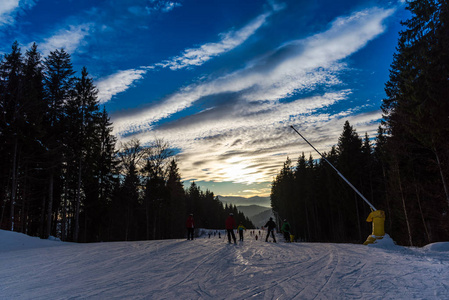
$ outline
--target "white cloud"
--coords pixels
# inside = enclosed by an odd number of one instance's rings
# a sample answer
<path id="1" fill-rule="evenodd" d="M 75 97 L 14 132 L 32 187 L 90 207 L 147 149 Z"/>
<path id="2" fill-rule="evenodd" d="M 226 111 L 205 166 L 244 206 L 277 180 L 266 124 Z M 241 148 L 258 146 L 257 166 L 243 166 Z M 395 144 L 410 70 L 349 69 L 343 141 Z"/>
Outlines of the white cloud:
<path id="1" fill-rule="evenodd" d="M 0 26 L 10 25 L 14 23 L 15 22 L 15 18 L 20 9 L 28 9 L 34 6 L 34 1 L 30 0 L 21 0 L 23 1 L 17 0 L 1 0 L 0 5 Z"/>
<path id="2" fill-rule="evenodd" d="M 126 90 L 137 80 L 141 79 L 146 72 L 145 70 L 133 69 L 128 70 L 120 71 L 105 78 L 103 78 L 96 82 L 96 85 L 99 92 L 98 97 L 100 103 L 104 103 L 109 101 L 115 95 Z"/>
<path id="3" fill-rule="evenodd" d="M 298 40 L 287 43 L 278 49 L 275 53 L 254 62 L 248 67 L 212 81 L 189 86 L 170 96 L 163 101 L 147 109 L 114 118 L 115 132 L 119 134 L 151 129 L 156 122 L 191 106 L 196 101 L 203 97 L 229 93 L 238 94 L 239 98 L 250 102 L 257 101 L 275 101 L 292 95 L 297 92 L 310 90 L 319 85 L 335 86 L 340 83 L 337 74 L 344 66 L 340 61 L 354 53 L 384 31 L 382 21 L 393 13 L 392 9 L 371 8 L 348 16 L 336 19 L 328 30 L 317 34 L 303 40 Z"/>
<path id="4" fill-rule="evenodd" d="M 114 74 L 105 79 L 101 79 L 97 82 L 101 83 L 105 83 L 98 87 L 100 93 L 99 97 L 102 102 L 107 102 L 117 93 L 122 92 L 131 86 L 133 80 L 141 79 L 148 69 L 153 69 L 156 67 L 168 67 L 173 70 L 195 65 L 200 65 L 214 57 L 229 51 L 240 45 L 252 35 L 259 28 L 263 25 L 270 12 L 259 16 L 244 27 L 237 31 L 231 31 L 222 35 L 223 37 L 221 41 L 217 43 L 207 43 L 198 48 L 194 48 L 185 50 L 183 55 L 161 63 L 156 64 L 153 66 L 142 66 L 141 70 L 131 69 Z"/>
<path id="5" fill-rule="evenodd" d="M 19 7 L 19 0 L 3 0 L 0 4 L 0 25 L 11 24 L 14 20 L 12 15 L 17 8 Z"/>
<path id="6" fill-rule="evenodd" d="M 272 180 L 288 155 L 294 162 L 301 153 L 318 155 L 288 127 L 293 125 L 312 142 L 319 151 L 326 152 L 337 142 L 345 121 L 348 120 L 362 136 L 365 131 L 374 137 L 381 115 L 381 111 L 359 114 L 357 108 L 352 108 L 345 112 L 333 111 L 331 106 L 347 99 L 350 90 L 342 90 L 306 98 L 298 96 L 296 100 L 279 101 L 300 91 L 314 91 L 317 86 L 326 85 L 337 89 L 340 83 L 338 73 L 346 68 L 342 60 L 359 50 L 384 31 L 382 21 L 392 14 L 392 10 L 374 8 L 334 20 L 328 30 L 305 39 L 287 43 L 278 49 L 275 54 L 255 61 L 246 68 L 214 80 L 185 87 L 162 102 L 146 110 L 114 118 L 114 128 L 118 135 L 128 133 L 146 143 L 157 137 L 163 137 L 172 145 L 181 149 L 179 165 L 185 180 L 193 179 L 207 181 L 229 181 L 242 183 L 265 182 Z M 210 99 L 223 97 L 224 101 L 215 102 L 202 112 L 155 128 L 156 122 L 190 106 L 203 97 Z"/>
<path id="7" fill-rule="evenodd" d="M 183 149 L 180 161 L 180 167 L 185 180 L 192 179 L 210 181 L 230 181 L 248 184 L 254 182 L 263 182 L 270 180 L 288 154 L 278 155 L 285 152 L 297 157 L 300 150 L 308 151 L 308 147 L 299 147 L 296 143 L 296 138 L 288 128 L 289 124 L 299 124 L 311 137 L 329 126 L 332 130 L 321 136 L 326 136 L 327 141 L 336 141 L 344 122 L 342 117 L 338 114 L 332 115 L 318 113 L 318 111 L 346 99 L 349 91 L 342 91 L 337 93 L 328 93 L 324 95 L 297 100 L 287 103 L 257 103 L 258 109 L 253 109 L 256 113 L 238 105 L 221 109 L 205 111 L 189 120 L 181 121 L 171 126 L 156 129 L 133 136 L 145 143 L 149 142 L 155 137 L 163 137 L 173 146 Z M 363 122 L 370 122 L 373 118 L 368 117 L 357 122 L 360 127 Z M 329 145 L 325 143 L 326 151 L 330 149 Z M 206 169 L 207 173 L 200 171 Z M 377 114 L 373 119 L 378 119 Z"/>
<path id="8" fill-rule="evenodd" d="M 64 48 L 66 52 L 71 54 L 75 52 L 79 46 L 83 44 L 85 37 L 88 36 L 93 25 L 90 23 L 86 23 L 75 26 L 76 25 L 69 25 L 67 29 L 61 29 L 57 31 L 54 35 L 48 38 L 45 38 L 43 43 L 41 43 L 39 48 L 41 49 L 44 55 L 46 55 L 50 52 L 56 49 Z"/>
<path id="9" fill-rule="evenodd" d="M 152 0 L 150 1 L 152 5 L 144 7 L 148 14 L 149 14 L 156 11 L 167 12 L 169 12 L 175 8 L 178 7 L 182 6 L 181 3 L 172 1 L 158 0 Z"/>
<path id="10" fill-rule="evenodd" d="M 229 51 L 237 47 L 247 40 L 251 36 L 264 24 L 266 20 L 272 13 L 266 13 L 261 15 L 242 28 L 236 31 L 230 31 L 221 35 L 222 37 L 220 41 L 216 43 L 207 43 L 197 48 L 186 49 L 182 55 L 163 62 L 155 65 L 163 68 L 167 67 L 174 70 L 185 68 L 191 66 L 198 66 L 203 64 L 207 61 L 214 57 Z"/>
<path id="11" fill-rule="evenodd" d="M 143 6 L 136 5 L 128 7 L 128 11 L 133 14 L 139 16 L 143 16 L 150 15 L 157 12 L 167 13 L 171 11 L 177 7 L 181 7 L 183 5 L 179 2 L 163 0 L 151 0 L 149 1 L 149 5 Z"/>

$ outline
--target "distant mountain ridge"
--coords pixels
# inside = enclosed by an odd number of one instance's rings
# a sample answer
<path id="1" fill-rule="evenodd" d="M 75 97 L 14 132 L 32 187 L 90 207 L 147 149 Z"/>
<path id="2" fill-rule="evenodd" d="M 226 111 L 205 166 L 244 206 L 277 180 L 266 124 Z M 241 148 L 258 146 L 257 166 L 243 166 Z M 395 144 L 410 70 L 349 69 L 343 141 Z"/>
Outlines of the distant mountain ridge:
<path id="1" fill-rule="evenodd" d="M 259 214 L 263 212 L 271 209 L 269 208 L 257 205 L 250 205 L 248 206 L 237 206 L 237 209 L 243 213 L 249 218 L 250 218 Z"/>
<path id="2" fill-rule="evenodd" d="M 221 202 L 238 206 L 243 206 L 256 205 L 268 208 L 271 206 L 270 197 L 265 197 L 255 196 L 247 198 L 243 197 L 233 196 L 223 196 L 219 195 L 217 196 Z"/>
<path id="3" fill-rule="evenodd" d="M 271 208 L 264 207 L 257 205 L 250 205 L 248 206 L 237 206 L 237 209 L 250 219 L 255 226 L 260 228 L 260 227 L 264 226 L 269 219 L 270 217 L 274 217 L 273 213 Z"/>
<path id="4" fill-rule="evenodd" d="M 270 217 L 273 217 L 271 218 L 275 219 L 272 209 L 268 209 L 256 215 L 251 217 L 250 219 L 255 226 L 259 228 L 260 228 L 266 224 Z"/>

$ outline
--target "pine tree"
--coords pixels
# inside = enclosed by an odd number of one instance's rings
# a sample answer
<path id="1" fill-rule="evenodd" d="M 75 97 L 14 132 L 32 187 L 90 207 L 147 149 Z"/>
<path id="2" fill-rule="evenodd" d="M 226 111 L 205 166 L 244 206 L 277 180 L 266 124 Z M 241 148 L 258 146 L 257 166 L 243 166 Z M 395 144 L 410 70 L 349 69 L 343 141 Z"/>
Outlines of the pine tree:
<path id="1" fill-rule="evenodd" d="M 73 240 L 77 242 L 79 238 L 80 222 L 80 207 L 84 205 L 84 218 L 88 218 L 89 211 L 88 208 L 94 208 L 98 200 L 98 191 L 94 186 L 91 164 L 98 158 L 95 151 L 99 146 L 98 139 L 96 132 L 98 126 L 99 108 L 97 96 L 97 92 L 92 79 L 88 77 L 88 72 L 84 66 L 81 73 L 81 78 L 74 79 L 74 87 L 68 100 L 65 106 L 64 122 L 66 126 L 64 138 L 66 147 L 66 164 L 69 171 L 72 170 L 72 174 L 66 172 L 68 178 L 73 178 L 74 187 L 76 198 L 74 201 L 75 207 L 75 223 Z M 91 214 L 96 215 L 95 210 L 91 209 Z M 93 195 L 88 191 L 93 188 Z M 85 202 L 91 198 L 89 204 Z M 91 218 L 90 222 L 94 222 L 94 218 Z M 87 224 L 87 219 L 83 224 Z"/>
<path id="2" fill-rule="evenodd" d="M 33 44 L 31 48 L 26 51 L 24 63 L 22 91 L 23 89 L 23 105 L 21 109 L 21 118 L 23 119 L 22 134 L 23 143 L 20 167 L 20 192 L 21 196 L 20 207 L 21 214 L 20 215 L 22 232 L 36 235 L 38 223 L 36 219 L 39 215 L 42 196 L 41 186 L 43 185 L 41 178 L 44 177 L 41 170 L 43 166 L 42 162 L 45 151 L 42 140 L 45 134 L 43 126 L 43 117 L 45 114 L 44 89 L 43 82 L 43 68 L 41 56 L 37 49 L 37 45 Z"/>
<path id="3" fill-rule="evenodd" d="M 346 121 L 344 125 L 343 131 L 339 139 L 337 147 L 338 153 L 338 159 L 337 168 L 354 186 L 360 190 L 360 183 L 359 179 L 361 178 L 360 166 L 362 165 L 362 141 L 359 137 L 355 129 Z M 341 208 L 344 212 L 345 231 L 354 233 L 351 238 L 361 240 L 363 239 L 361 227 L 361 205 L 357 194 L 346 185 L 345 184 L 342 188 L 343 197 L 341 199 Z M 355 235 L 354 228 L 357 228 L 358 235 Z"/>
<path id="4" fill-rule="evenodd" d="M 98 201 L 97 205 L 92 208 L 96 216 L 95 218 L 97 222 L 98 229 L 96 241 L 108 240 L 109 238 L 110 224 L 112 220 L 110 220 L 111 216 L 110 214 L 112 202 L 114 195 L 114 189 L 118 181 L 118 162 L 115 149 L 116 139 L 112 132 L 112 124 L 104 107 L 97 119 L 96 136 L 98 140 L 98 144 L 95 150 L 95 154 L 89 163 L 92 169 L 92 175 L 97 184 Z"/>
<path id="5" fill-rule="evenodd" d="M 23 60 L 21 51 L 16 40 L 12 46 L 12 52 L 5 55 L 2 62 L 0 71 L 1 85 L 1 98 L 2 115 L 1 126 L 2 145 L 5 162 L 5 170 L 11 170 L 10 186 L 9 191 L 9 204 L 10 210 L 9 217 L 10 229 L 14 231 L 16 212 L 15 208 L 18 184 L 18 163 L 21 140 L 21 132 L 23 119 L 20 114 L 20 110 L 23 105 L 23 92 L 22 88 L 23 80 Z M 2 209 L 2 220 L 4 214 Z M 9 176 L 5 174 L 7 179 Z"/>
<path id="6" fill-rule="evenodd" d="M 62 155 L 62 150 L 64 131 L 64 107 L 70 96 L 71 91 L 73 87 L 74 73 L 70 56 L 64 49 L 52 51 L 44 60 L 45 72 L 44 82 L 45 91 L 45 98 L 47 106 L 47 113 L 45 117 L 46 136 L 43 142 L 47 150 L 48 189 L 47 208 L 47 219 L 45 232 L 40 235 L 44 237 L 50 235 L 52 230 L 52 225 L 55 226 L 54 222 L 52 223 L 56 209 L 59 205 L 62 187 L 61 172 L 63 158 Z"/>
<path id="7" fill-rule="evenodd" d="M 169 207 L 170 207 L 168 224 L 170 229 L 169 237 L 174 238 L 179 238 L 183 237 L 184 233 L 180 228 L 184 228 L 184 222 L 186 217 L 185 197 L 185 193 L 179 172 L 179 170 L 175 159 L 172 159 L 169 166 L 168 170 L 167 187 Z"/>

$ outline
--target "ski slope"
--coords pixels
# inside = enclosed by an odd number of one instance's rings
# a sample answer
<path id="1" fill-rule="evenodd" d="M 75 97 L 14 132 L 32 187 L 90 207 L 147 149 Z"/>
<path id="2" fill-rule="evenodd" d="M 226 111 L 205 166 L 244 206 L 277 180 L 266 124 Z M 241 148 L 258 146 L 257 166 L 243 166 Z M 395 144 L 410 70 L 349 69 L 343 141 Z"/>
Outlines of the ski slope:
<path id="1" fill-rule="evenodd" d="M 17 233 L 0 230 L 0 299 L 370 299 L 449 299 L 449 243 L 436 243 L 423 248 L 407 248 L 395 246 L 389 238 L 375 247 L 350 244 L 302 243 L 269 243 L 251 238 L 247 232 L 243 243 L 230 244 L 223 238 L 204 236 L 193 241 L 175 240 L 81 244 L 65 243 L 56 241 L 42 240 Z"/>

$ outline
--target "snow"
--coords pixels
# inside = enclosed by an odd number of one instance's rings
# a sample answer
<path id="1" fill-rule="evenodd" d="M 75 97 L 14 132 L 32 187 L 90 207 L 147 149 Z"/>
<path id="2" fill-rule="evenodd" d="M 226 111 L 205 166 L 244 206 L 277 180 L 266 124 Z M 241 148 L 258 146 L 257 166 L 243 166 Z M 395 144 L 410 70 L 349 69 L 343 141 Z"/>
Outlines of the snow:
<path id="1" fill-rule="evenodd" d="M 34 238 L 18 233 L 0 230 L 0 299 L 203 299 L 424 299 L 449 299 L 449 243 L 435 243 L 422 248 L 396 246 L 388 235 L 376 245 L 367 246 L 352 244 L 308 243 L 283 243 L 280 234 L 278 243 L 266 243 L 263 238 L 256 241 L 247 231 L 243 242 L 229 245 L 224 235 L 208 238 L 207 231 L 205 235 L 192 241 L 172 240 L 79 244 Z"/>

